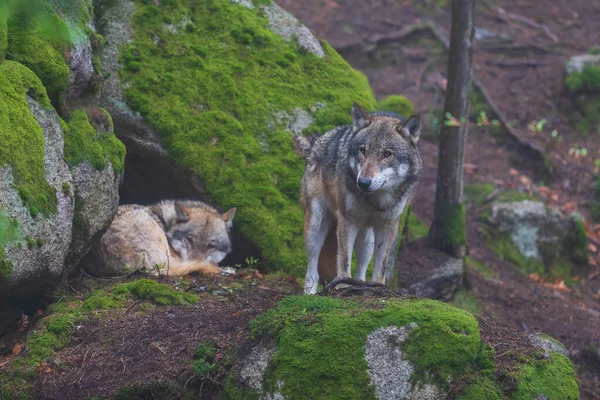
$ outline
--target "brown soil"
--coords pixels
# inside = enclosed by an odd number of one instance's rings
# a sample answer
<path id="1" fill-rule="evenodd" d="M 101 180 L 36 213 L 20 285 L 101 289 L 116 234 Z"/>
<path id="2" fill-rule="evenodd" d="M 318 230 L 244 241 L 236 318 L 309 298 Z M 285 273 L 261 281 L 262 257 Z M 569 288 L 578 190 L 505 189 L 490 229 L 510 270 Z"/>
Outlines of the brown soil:
<path id="1" fill-rule="evenodd" d="M 398 261 L 398 278 L 399 286 L 403 288 L 408 288 L 413 284 L 432 276 L 432 272 L 439 267 L 450 258 L 447 254 L 438 251 L 430 246 L 426 238 L 424 238 L 406 244 L 402 248 Z"/>
<path id="2" fill-rule="evenodd" d="M 540 2 L 529 0 L 478 1 L 476 26 L 494 34 L 496 39 L 476 39 L 473 57 L 474 73 L 506 120 L 515 122 L 516 133 L 548 150 L 548 135 L 533 134 L 525 128 L 531 120 L 547 119 L 546 132 L 556 129 L 565 139 L 552 158 L 553 172 L 542 183 L 531 158 L 512 143 L 501 139 L 484 128 L 470 127 L 465 160 L 465 183 L 494 183 L 498 188 L 527 191 L 568 212 L 577 210 L 589 216 L 589 204 L 593 194 L 593 176 L 577 167 L 573 161 L 564 161 L 569 148 L 586 147 L 593 156 L 579 161 L 589 167 L 598 153 L 600 142 L 594 134 L 585 135 L 575 131 L 569 120 L 569 100 L 563 88 L 564 64 L 569 57 L 584 52 L 600 43 L 600 3 L 586 0 L 551 0 Z M 403 94 L 413 102 L 417 111 L 425 115 L 429 128 L 424 132 L 420 147 L 425 166 L 425 173 L 413 204 L 413 212 L 427 223 L 431 222 L 434 206 L 438 148 L 435 143 L 435 126 L 443 108 L 446 68 L 446 50 L 430 29 L 409 29 L 422 21 L 430 21 L 446 38 L 450 25 L 450 9 L 414 6 L 425 2 L 406 0 L 374 0 L 367 2 L 356 0 L 331 0 L 307 2 L 279 0 L 280 4 L 338 50 L 350 64 L 367 75 L 378 99 L 394 94 Z M 588 363 L 582 355 L 585 348 L 600 345 L 600 302 L 592 296 L 600 294 L 600 277 L 597 267 L 585 266 L 574 271 L 580 282 L 569 290 L 543 286 L 531 280 L 485 248 L 480 232 L 479 218 L 482 211 L 470 208 L 468 212 L 468 238 L 471 257 L 488 265 L 497 275 L 496 279 L 486 278 L 470 270 L 468 280 L 485 316 L 522 331 L 543 332 L 563 341 L 579 369 L 582 399 L 600 399 L 600 371 L 596 365 Z M 398 263 L 406 256 L 408 265 L 424 257 L 401 252 Z M 423 271 L 408 267 L 401 280 Z M 476 112 L 486 105 L 475 104 Z"/>
<path id="3" fill-rule="evenodd" d="M 76 327 L 68 346 L 56 353 L 54 364 L 40 369 L 36 386 L 39 399 L 82 399 L 105 395 L 110 396 L 121 386 L 162 380 L 176 383 L 177 390 L 194 387 L 203 398 L 213 398 L 221 389 L 220 376 L 202 380 L 190 370 L 190 364 L 196 347 L 206 339 L 217 340 L 220 358 L 228 351 L 236 351 L 242 343 L 247 342 L 249 333 L 248 322 L 286 295 L 300 292 L 300 288 L 291 281 L 281 278 L 256 279 L 253 284 L 248 280 L 224 277 L 209 277 L 196 275 L 192 277 L 190 292 L 196 292 L 202 298 L 196 306 L 148 307 L 152 302 L 133 301 L 125 309 L 99 312 Z M 244 286 L 229 292 L 226 288 L 236 281 Z"/>

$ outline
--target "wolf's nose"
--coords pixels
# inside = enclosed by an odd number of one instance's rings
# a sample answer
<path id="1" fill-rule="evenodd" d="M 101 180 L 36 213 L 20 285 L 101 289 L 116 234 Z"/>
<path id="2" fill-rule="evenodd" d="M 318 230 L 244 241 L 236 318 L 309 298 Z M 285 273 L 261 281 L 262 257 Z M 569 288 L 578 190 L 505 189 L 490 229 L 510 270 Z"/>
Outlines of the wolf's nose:
<path id="1" fill-rule="evenodd" d="M 357 183 L 358 183 L 359 188 L 364 191 L 368 191 L 372 181 L 370 178 L 359 178 Z"/>

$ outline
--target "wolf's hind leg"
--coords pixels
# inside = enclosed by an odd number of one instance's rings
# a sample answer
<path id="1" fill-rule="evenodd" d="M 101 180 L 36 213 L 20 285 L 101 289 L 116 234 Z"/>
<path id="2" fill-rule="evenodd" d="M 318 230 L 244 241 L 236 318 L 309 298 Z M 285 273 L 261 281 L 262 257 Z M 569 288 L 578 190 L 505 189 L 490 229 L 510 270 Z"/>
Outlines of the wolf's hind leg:
<path id="1" fill-rule="evenodd" d="M 317 290 L 319 279 L 318 267 L 319 255 L 322 248 L 331 223 L 331 217 L 324 204 L 317 201 L 313 201 L 310 206 L 310 210 L 306 210 L 305 215 L 305 244 L 308 261 L 308 266 L 305 278 L 305 283 L 304 294 L 315 294 Z"/>
<path id="2" fill-rule="evenodd" d="M 374 231 L 370 228 L 364 228 L 359 231 L 355 243 L 354 248 L 357 258 L 357 263 L 356 278 L 363 280 L 366 280 L 366 273 L 368 265 L 373 255 L 374 245 Z"/>

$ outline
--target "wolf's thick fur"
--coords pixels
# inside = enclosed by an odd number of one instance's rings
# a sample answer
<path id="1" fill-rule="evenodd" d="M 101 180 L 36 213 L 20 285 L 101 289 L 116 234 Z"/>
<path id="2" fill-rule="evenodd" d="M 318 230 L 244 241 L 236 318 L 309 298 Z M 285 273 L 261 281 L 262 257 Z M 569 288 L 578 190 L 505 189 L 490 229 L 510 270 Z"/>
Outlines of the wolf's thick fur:
<path id="1" fill-rule="evenodd" d="M 302 183 L 301 201 L 305 214 L 305 242 L 308 259 L 308 266 L 305 283 L 305 294 L 315 294 L 318 283 L 338 277 L 349 277 L 353 249 L 357 256 L 357 278 L 365 280 L 367 267 L 374 252 L 374 262 L 373 281 L 383 283 L 385 278 L 383 268 L 388 261 L 398 229 L 399 217 L 414 195 L 424 167 L 417 145 L 421 128 L 420 118 L 416 114 L 406 120 L 394 113 L 379 112 L 367 113 L 356 103 L 352 110 L 353 125 L 339 127 L 318 138 L 314 143 L 301 139 L 295 144 L 298 151 L 308 155 Z"/>
<path id="2" fill-rule="evenodd" d="M 95 248 L 95 274 L 105 276 L 122 275 L 127 268 L 134 270 L 143 268 L 154 273 L 158 273 L 156 266 L 163 267 L 159 273 L 175 276 L 182 276 L 194 271 L 205 273 L 217 273 L 221 270 L 216 265 L 232 250 L 229 235 L 235 213 L 235 208 L 222 215 L 214 209 L 199 201 L 187 201 L 167 200 L 150 206 L 132 205 L 124 205 L 119 207 L 116 217 Z"/>

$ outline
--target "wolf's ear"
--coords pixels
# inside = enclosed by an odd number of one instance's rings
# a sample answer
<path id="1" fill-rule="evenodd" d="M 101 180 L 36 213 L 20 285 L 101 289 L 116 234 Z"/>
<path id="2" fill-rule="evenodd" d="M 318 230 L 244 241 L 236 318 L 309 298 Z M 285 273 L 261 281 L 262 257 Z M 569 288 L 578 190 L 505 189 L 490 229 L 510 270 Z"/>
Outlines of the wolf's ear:
<path id="1" fill-rule="evenodd" d="M 357 131 L 366 127 L 370 125 L 372 121 L 370 114 L 366 112 L 356 103 L 354 103 L 351 114 L 352 116 L 354 130 Z"/>
<path id="2" fill-rule="evenodd" d="M 181 203 L 179 202 L 174 202 L 174 208 L 176 213 L 176 217 L 177 223 L 184 223 L 189 221 L 189 217 L 187 208 Z"/>
<path id="3" fill-rule="evenodd" d="M 418 142 L 422 125 L 420 115 L 416 114 L 403 121 L 401 125 L 397 125 L 396 129 L 405 139 L 409 139 L 415 146 Z"/>
<path id="4" fill-rule="evenodd" d="M 236 208 L 233 208 L 226 212 L 227 213 L 222 214 L 222 218 L 224 222 L 225 222 L 228 229 L 230 229 L 232 226 L 234 217 L 236 212 Z"/>

